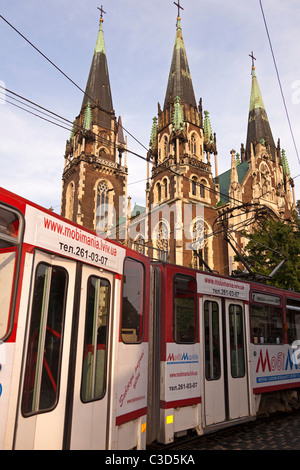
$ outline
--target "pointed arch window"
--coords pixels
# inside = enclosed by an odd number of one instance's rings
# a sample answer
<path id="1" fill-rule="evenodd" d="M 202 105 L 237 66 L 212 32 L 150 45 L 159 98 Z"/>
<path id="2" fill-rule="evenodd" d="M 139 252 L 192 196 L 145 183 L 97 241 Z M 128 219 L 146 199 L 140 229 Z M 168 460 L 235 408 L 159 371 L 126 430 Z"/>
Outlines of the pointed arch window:
<path id="1" fill-rule="evenodd" d="M 192 195 L 195 196 L 197 195 L 197 183 L 198 181 L 196 177 L 193 177 L 192 180 L 192 184 L 191 182 L 192 188 Z"/>
<path id="2" fill-rule="evenodd" d="M 196 155 L 197 153 L 197 147 L 195 134 L 192 134 L 191 141 L 191 153 L 192 155 Z"/>
<path id="3" fill-rule="evenodd" d="M 193 222 L 192 227 L 192 238 L 193 242 L 192 245 L 193 249 L 192 264 L 193 268 L 200 270 L 205 270 L 205 266 L 202 260 L 209 265 L 209 249 L 208 230 L 207 226 L 203 219 L 200 218 Z"/>
<path id="4" fill-rule="evenodd" d="M 160 203 L 161 201 L 162 194 L 161 189 L 161 185 L 159 182 L 157 185 L 157 202 Z"/>
<path id="5" fill-rule="evenodd" d="M 168 155 L 168 140 L 167 136 L 164 136 L 164 142 L 163 155 L 163 159 L 166 159 Z"/>
<path id="6" fill-rule="evenodd" d="M 157 226 L 154 233 L 155 247 L 156 248 L 158 252 L 157 254 L 157 258 L 161 260 L 167 260 L 169 248 L 169 230 L 167 225 L 165 221 L 160 221 Z"/>
<path id="7" fill-rule="evenodd" d="M 105 181 L 101 181 L 97 186 L 97 199 L 96 222 L 96 227 L 97 229 L 102 231 L 106 231 L 108 227 L 108 217 L 109 199 L 108 195 L 109 191 L 107 184 Z"/>
<path id="8" fill-rule="evenodd" d="M 206 192 L 205 187 L 207 183 L 206 184 L 206 180 L 201 180 L 200 185 L 200 196 L 201 198 L 205 198 L 206 194 Z"/>
<path id="9" fill-rule="evenodd" d="M 66 200 L 65 217 L 70 220 L 73 220 L 74 203 L 75 187 L 74 183 L 72 182 L 70 182 L 67 188 L 66 195 Z"/>
<path id="10" fill-rule="evenodd" d="M 164 196 L 165 200 L 168 196 L 168 181 L 166 177 L 163 181 Z"/>

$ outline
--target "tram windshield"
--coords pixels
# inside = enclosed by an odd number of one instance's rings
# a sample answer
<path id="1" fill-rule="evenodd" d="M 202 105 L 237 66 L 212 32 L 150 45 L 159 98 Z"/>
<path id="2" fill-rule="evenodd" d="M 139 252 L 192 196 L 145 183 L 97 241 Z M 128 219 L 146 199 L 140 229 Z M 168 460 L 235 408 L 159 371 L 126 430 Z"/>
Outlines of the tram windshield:
<path id="1" fill-rule="evenodd" d="M 0 312 L 0 337 L 1 339 L 5 337 L 8 331 L 9 326 L 10 314 L 12 308 L 14 283 L 14 279 L 16 271 L 16 264 L 18 252 L 18 249 L 21 237 L 21 232 L 20 228 L 21 222 L 20 216 L 13 210 L 7 208 L 0 205 L 0 303 L 1 307 Z"/>

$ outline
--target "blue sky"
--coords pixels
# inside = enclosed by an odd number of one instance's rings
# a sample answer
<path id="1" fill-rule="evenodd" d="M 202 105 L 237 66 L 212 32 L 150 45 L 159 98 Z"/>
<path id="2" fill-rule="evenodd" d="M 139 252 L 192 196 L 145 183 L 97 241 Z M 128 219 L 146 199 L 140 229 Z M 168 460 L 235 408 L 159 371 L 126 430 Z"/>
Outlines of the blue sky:
<path id="1" fill-rule="evenodd" d="M 260 6 L 259 0 L 183 0 L 182 24 L 183 34 L 197 102 L 202 97 L 204 109 L 209 111 L 212 127 L 217 136 L 219 174 L 230 168 L 230 149 L 240 150 L 241 143 L 246 144 L 246 136 L 251 84 L 251 60 L 249 55 L 253 49 L 256 59 L 256 72 L 275 141 L 281 138 L 281 147 L 286 150 L 292 177 L 300 175 L 300 167 L 286 115 Z M 117 116 L 121 115 L 124 127 L 140 141 L 142 146 L 128 136 L 128 149 L 146 157 L 153 117 L 157 114 L 157 102 L 163 105 L 175 38 L 177 10 L 172 0 L 102 0 L 104 11 L 104 33 L 114 108 Z M 10 105 L 7 98 L 0 100 L 0 161 L 1 165 L 0 185 L 46 207 L 52 206 L 59 213 L 61 198 L 61 178 L 64 162 L 65 143 L 69 136 L 69 131 L 52 125 Z M 85 88 L 99 26 L 99 3 L 95 0 L 26 0 L 2 0 L 0 13 L 83 89 Z M 0 18 L 0 84 L 11 90 L 72 121 L 79 113 L 83 94 L 41 56 Z M 300 153 L 300 26 L 300 11 L 299 0 L 263 0 L 263 6 L 297 148 Z M 129 179 L 128 193 L 132 198 L 132 203 L 144 204 L 145 185 L 146 167 L 144 161 L 128 154 Z M 300 177 L 295 178 L 296 198 L 300 199 Z"/>

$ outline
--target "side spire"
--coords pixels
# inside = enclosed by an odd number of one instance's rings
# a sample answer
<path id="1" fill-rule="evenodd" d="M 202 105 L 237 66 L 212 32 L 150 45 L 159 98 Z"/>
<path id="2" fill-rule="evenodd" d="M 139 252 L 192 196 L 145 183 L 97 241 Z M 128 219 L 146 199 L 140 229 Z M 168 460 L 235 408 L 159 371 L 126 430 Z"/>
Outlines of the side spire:
<path id="1" fill-rule="evenodd" d="M 254 63 L 255 58 L 253 52 L 250 56 L 252 59 L 252 80 L 250 102 L 248 124 L 246 150 L 246 157 L 249 161 L 251 154 L 251 145 L 255 146 L 257 143 L 261 143 L 266 146 L 266 148 L 272 160 L 275 160 L 276 149 L 271 129 L 259 85 L 257 80 L 256 71 Z"/>
<path id="2" fill-rule="evenodd" d="M 111 125 L 111 117 L 107 113 L 113 113 L 113 106 L 111 90 L 108 69 L 103 28 L 103 13 L 106 13 L 101 5 L 101 9 L 98 8 L 101 12 L 100 24 L 95 48 L 86 87 L 85 94 L 82 104 L 82 112 L 88 103 L 89 100 L 93 109 L 97 102 L 98 106 L 107 112 L 98 111 L 97 115 L 97 124 L 101 125 L 106 128 L 110 129 Z"/>

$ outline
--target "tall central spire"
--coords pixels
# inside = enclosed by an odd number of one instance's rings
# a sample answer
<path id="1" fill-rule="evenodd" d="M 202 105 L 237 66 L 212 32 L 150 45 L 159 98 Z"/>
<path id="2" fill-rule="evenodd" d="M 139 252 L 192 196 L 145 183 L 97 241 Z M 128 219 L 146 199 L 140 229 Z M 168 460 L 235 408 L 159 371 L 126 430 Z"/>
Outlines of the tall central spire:
<path id="1" fill-rule="evenodd" d="M 103 28 L 103 15 L 104 11 L 101 6 L 101 15 L 99 29 L 93 57 L 82 105 L 82 109 L 88 105 L 89 102 L 92 107 L 97 103 L 99 107 L 105 110 L 106 112 L 99 111 L 98 116 L 97 124 L 110 129 L 110 123 L 111 119 L 108 113 L 113 113 L 113 107 L 111 90 L 108 69 Z"/>
<path id="2" fill-rule="evenodd" d="M 197 106 L 190 72 L 186 53 L 182 34 L 181 19 L 178 14 L 177 21 L 175 43 L 172 60 L 169 76 L 167 88 L 164 105 L 165 110 L 174 99 L 178 96 L 181 100 L 181 104 L 188 104 L 194 107 Z M 178 6 L 178 13 L 180 8 L 183 9 L 180 5 L 180 3 L 174 4 Z"/>

